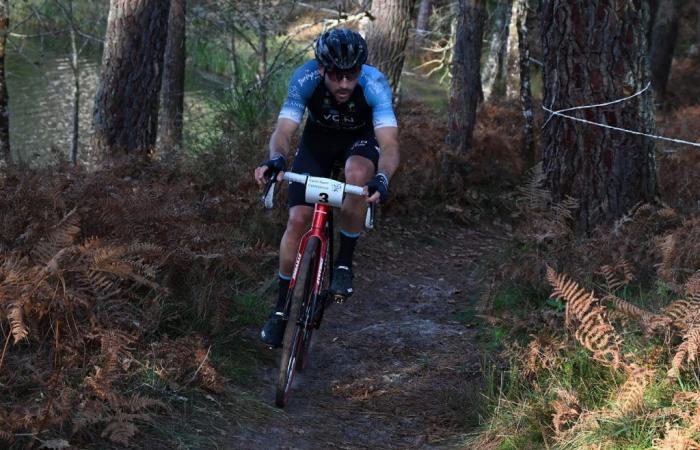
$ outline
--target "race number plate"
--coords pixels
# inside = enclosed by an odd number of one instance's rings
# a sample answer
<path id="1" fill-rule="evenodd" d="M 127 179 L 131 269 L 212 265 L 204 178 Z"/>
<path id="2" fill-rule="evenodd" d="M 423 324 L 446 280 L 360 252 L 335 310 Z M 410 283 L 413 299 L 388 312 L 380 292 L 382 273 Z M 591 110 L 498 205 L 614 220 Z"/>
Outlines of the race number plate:
<path id="1" fill-rule="evenodd" d="M 344 190 L 344 183 L 329 179 L 309 176 L 307 179 L 306 185 L 305 196 L 306 202 L 314 204 L 317 203 L 328 204 L 334 207 L 338 207 L 342 206 Z"/>

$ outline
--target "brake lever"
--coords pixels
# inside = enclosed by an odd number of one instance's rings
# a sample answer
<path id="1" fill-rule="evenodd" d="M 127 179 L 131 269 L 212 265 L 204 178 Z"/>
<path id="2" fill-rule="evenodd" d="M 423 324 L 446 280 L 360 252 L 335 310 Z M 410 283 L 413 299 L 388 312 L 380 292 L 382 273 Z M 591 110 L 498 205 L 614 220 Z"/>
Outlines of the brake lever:
<path id="1" fill-rule="evenodd" d="M 371 202 L 368 206 L 365 219 L 365 229 L 368 230 L 372 230 L 374 226 L 375 204 Z"/>
<path id="2" fill-rule="evenodd" d="M 274 191 L 274 187 L 276 182 L 276 177 L 270 177 L 266 185 L 263 196 L 262 196 L 261 200 L 266 208 L 269 209 L 273 208 Z"/>

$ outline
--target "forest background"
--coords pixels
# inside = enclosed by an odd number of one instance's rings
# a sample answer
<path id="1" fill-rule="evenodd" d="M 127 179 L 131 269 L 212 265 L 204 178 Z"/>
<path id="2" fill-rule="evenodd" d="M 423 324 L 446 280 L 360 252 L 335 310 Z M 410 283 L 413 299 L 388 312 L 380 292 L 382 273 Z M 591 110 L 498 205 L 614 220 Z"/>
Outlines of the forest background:
<path id="1" fill-rule="evenodd" d="M 689 1 L 410 1 L 154 1 L 2 0 L 0 6 L 0 153 L 3 157 L 0 240 L 0 317 L 2 324 L 0 439 L 12 448 L 105 448 L 167 441 L 157 424 L 162 417 L 183 413 L 182 398 L 211 395 L 241 401 L 256 357 L 249 332 L 262 322 L 272 290 L 277 240 L 284 224 L 284 211 L 262 212 L 251 173 L 261 160 L 292 70 L 311 55 L 312 40 L 326 27 L 351 26 L 367 34 L 371 59 L 390 79 L 401 124 L 403 165 L 392 183 L 392 200 L 381 212 L 387 216 L 416 215 L 472 228 L 486 224 L 505 230 L 502 248 L 483 264 L 483 285 L 455 318 L 467 327 L 478 323 L 483 362 L 479 375 L 480 405 L 474 407 L 476 419 L 451 430 L 462 448 L 700 448 L 700 384 L 696 359 L 700 338 L 699 180 L 700 22 L 698 5 Z"/>

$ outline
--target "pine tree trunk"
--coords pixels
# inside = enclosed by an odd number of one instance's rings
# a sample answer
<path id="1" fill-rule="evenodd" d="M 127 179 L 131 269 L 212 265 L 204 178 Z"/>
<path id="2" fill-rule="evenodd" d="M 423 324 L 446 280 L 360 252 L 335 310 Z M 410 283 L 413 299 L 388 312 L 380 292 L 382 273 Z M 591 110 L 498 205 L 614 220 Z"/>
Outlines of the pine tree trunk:
<path id="1" fill-rule="evenodd" d="M 6 39 L 7 33 L 9 29 L 9 19 L 10 13 L 9 4 L 9 0 L 0 0 L 0 153 L 7 165 L 12 164 L 12 159 L 10 143 L 9 124 L 8 95 L 5 73 Z"/>
<path id="2" fill-rule="evenodd" d="M 95 101 L 93 146 L 103 156 L 115 156 L 129 154 L 152 156 L 154 152 L 157 132 L 159 99 L 170 2 L 159 0 L 111 0 L 99 86 Z"/>
<path id="3" fill-rule="evenodd" d="M 448 122 L 448 142 L 455 153 L 460 154 L 467 154 L 471 149 L 473 132 L 476 121 L 476 114 L 478 103 L 483 97 L 480 75 L 480 61 L 482 45 L 484 14 L 483 0 L 459 0 L 458 7 L 457 25 L 454 38 L 454 49 L 452 65 L 452 78 L 449 99 Z"/>
<path id="4" fill-rule="evenodd" d="M 420 2 L 418 14 L 416 22 L 416 32 L 418 36 L 425 36 L 429 30 L 429 22 L 431 10 L 431 0 L 421 0 Z"/>
<path id="5" fill-rule="evenodd" d="M 183 119 L 186 57 L 185 50 L 185 35 L 186 0 L 171 0 L 166 48 L 165 52 L 162 93 L 162 108 L 160 118 L 160 140 L 161 152 L 167 159 L 172 160 L 177 156 L 182 145 L 183 133 Z"/>
<path id="6" fill-rule="evenodd" d="M 368 63 L 374 65 L 385 74 L 391 86 L 395 102 L 398 102 L 400 90 L 400 79 L 405 57 L 405 49 L 411 27 L 411 12 L 416 0 L 373 0 L 371 13 L 376 19 L 369 24 L 366 38 L 369 50 L 369 58 Z"/>
<path id="7" fill-rule="evenodd" d="M 660 0 L 652 31 L 651 54 L 651 81 L 657 100 L 661 105 L 665 102 L 666 90 L 678 35 L 679 18 L 678 9 L 679 7 L 678 0 Z"/>
<path id="8" fill-rule="evenodd" d="M 512 4 L 512 12 L 508 35 L 508 40 L 506 62 L 506 98 L 513 100 L 519 98 L 521 85 L 520 78 L 520 64 L 521 58 L 520 54 L 519 29 L 517 24 L 523 22 L 527 9 L 526 0 L 514 0 Z"/>
<path id="9" fill-rule="evenodd" d="M 695 40 L 694 44 L 695 46 L 698 50 L 698 55 L 700 55 L 700 2 L 696 2 L 696 21 Z"/>
<path id="10" fill-rule="evenodd" d="M 519 56 L 520 56 L 519 66 L 520 80 L 520 97 L 524 121 L 523 146 L 523 160 L 527 169 L 535 163 L 534 118 L 532 100 L 530 70 L 530 58 L 528 28 L 527 26 L 529 14 L 529 0 L 515 0 L 518 4 L 518 9 L 515 13 L 516 21 L 516 26 L 518 30 Z"/>
<path id="11" fill-rule="evenodd" d="M 74 166 L 78 164 L 79 131 L 80 129 L 80 96 L 81 92 L 80 79 L 79 55 L 77 45 L 77 37 L 72 15 L 73 9 L 72 0 L 69 0 L 68 7 L 70 12 L 71 30 L 70 28 L 71 54 L 71 67 L 73 75 L 73 98 L 72 121 L 72 135 L 70 157 L 70 163 Z"/>
<path id="12" fill-rule="evenodd" d="M 631 0 L 623 2 L 612 0 L 546 0 L 543 7 L 544 105 L 554 110 L 606 102 L 628 96 L 642 89 L 648 82 L 648 60 L 646 34 L 649 12 L 647 0 Z M 543 131 L 543 160 L 547 183 L 556 202 L 570 195 L 581 202 L 576 218 L 577 231 L 584 233 L 590 232 L 596 225 L 610 223 L 621 216 L 637 203 L 653 201 L 656 191 L 654 144 L 653 139 L 582 123 L 560 117 L 552 117 Z M 653 133 L 653 107 L 650 95 L 642 95 L 621 103 L 608 106 L 569 112 L 573 116 L 626 129 Z"/>
<path id="13" fill-rule="evenodd" d="M 505 0 L 499 0 L 493 13 L 494 18 L 491 42 L 488 55 L 482 71 L 482 75 L 484 100 L 488 101 L 492 94 L 495 85 L 499 83 L 502 79 L 504 71 L 504 59 L 509 27 L 511 16 L 510 2 Z"/>

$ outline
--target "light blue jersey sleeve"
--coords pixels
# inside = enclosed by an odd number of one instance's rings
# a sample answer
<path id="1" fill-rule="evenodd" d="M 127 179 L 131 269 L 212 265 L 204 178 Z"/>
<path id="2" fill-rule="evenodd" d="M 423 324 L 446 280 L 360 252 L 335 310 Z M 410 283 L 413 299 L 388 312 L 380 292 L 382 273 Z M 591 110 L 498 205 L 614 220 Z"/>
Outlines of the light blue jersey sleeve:
<path id="1" fill-rule="evenodd" d="M 386 127 L 398 127 L 397 121 L 392 104 L 392 90 L 385 76 L 379 70 L 372 66 L 367 65 L 363 65 L 362 72 L 359 83 L 363 89 L 367 103 L 372 108 L 373 114 L 373 125 L 375 129 Z"/>
<path id="2" fill-rule="evenodd" d="M 310 60 L 295 70 L 289 82 L 287 97 L 281 108 L 278 118 L 285 118 L 290 119 L 297 123 L 300 123 L 304 114 L 306 106 L 311 96 L 321 80 L 321 76 L 318 70 L 318 64 L 316 60 Z"/>

